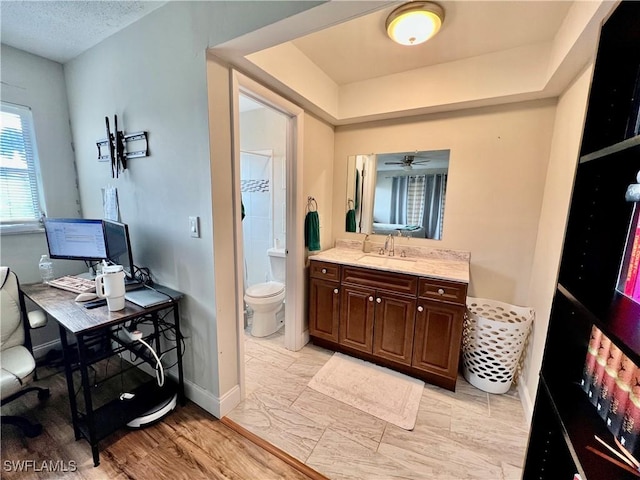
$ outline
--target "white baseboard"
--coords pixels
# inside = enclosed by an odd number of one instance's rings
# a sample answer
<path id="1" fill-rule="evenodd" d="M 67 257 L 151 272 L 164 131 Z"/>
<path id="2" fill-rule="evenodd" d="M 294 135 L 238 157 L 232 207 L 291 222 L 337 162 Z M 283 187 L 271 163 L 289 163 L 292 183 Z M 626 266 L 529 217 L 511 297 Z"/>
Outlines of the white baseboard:
<path id="1" fill-rule="evenodd" d="M 525 416 L 529 425 L 531 425 L 532 418 L 533 414 L 534 403 L 529 391 L 527 387 L 523 384 L 517 384 L 517 390 L 522 404 Z"/>
<path id="2" fill-rule="evenodd" d="M 240 389 L 238 385 L 235 386 L 221 397 L 219 398 L 191 381 L 184 379 L 185 396 L 199 406 L 219 419 L 226 415 L 241 402 Z M 155 371 L 148 363 L 143 363 L 137 367 L 152 376 L 155 376 Z M 177 383 L 177 375 L 174 371 L 165 372 L 165 374 Z"/>
<path id="3" fill-rule="evenodd" d="M 38 360 L 45 357 L 51 350 L 58 350 L 62 351 L 61 341 L 57 339 L 33 347 L 33 354 L 37 361 Z"/>

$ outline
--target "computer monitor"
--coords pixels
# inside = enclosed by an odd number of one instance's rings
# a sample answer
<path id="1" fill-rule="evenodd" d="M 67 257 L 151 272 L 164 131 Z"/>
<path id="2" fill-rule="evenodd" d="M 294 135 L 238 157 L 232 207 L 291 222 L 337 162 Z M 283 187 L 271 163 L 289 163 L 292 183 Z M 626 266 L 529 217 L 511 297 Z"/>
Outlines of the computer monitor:
<path id="1" fill-rule="evenodd" d="M 118 265 L 122 265 L 125 273 L 129 279 L 134 279 L 135 273 L 128 229 L 128 225 L 126 224 L 109 220 L 103 220 L 106 247 L 107 253 L 106 258 L 113 263 Z"/>
<path id="2" fill-rule="evenodd" d="M 92 261 L 97 261 L 107 258 L 107 253 L 102 219 L 78 219 L 44 218 L 44 226 L 50 258 L 55 259 L 62 259 Z"/>

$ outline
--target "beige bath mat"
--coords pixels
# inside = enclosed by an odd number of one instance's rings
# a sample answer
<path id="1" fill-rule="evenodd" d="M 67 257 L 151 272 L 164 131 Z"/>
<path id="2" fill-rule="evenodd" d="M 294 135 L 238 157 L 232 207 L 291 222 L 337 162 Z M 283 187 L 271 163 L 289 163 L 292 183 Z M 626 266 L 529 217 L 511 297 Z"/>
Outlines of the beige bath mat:
<path id="1" fill-rule="evenodd" d="M 307 386 L 317 391 L 406 430 L 410 430 L 414 428 L 424 385 L 424 382 L 386 368 L 339 353 L 335 353 L 332 357 L 311 380 Z"/>

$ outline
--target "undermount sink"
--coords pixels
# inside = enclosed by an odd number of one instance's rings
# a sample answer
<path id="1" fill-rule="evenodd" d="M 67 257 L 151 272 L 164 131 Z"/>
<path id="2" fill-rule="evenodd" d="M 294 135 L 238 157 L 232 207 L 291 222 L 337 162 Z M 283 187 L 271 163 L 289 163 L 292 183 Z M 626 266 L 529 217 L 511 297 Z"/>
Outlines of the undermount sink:
<path id="1" fill-rule="evenodd" d="M 402 269 L 410 268 L 417 261 L 413 259 L 397 257 L 392 257 L 380 255 L 363 255 L 358 261 L 363 264 L 375 266 L 394 268 L 404 268 Z"/>

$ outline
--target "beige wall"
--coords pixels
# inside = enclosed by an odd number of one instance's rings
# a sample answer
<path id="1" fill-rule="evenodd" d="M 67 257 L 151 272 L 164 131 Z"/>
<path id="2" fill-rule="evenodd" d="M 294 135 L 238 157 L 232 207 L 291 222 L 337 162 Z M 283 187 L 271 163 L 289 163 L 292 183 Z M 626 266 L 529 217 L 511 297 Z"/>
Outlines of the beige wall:
<path id="1" fill-rule="evenodd" d="M 320 240 L 321 250 L 333 247 L 333 230 L 334 226 L 332 222 L 334 177 L 334 128 L 313 115 L 305 114 L 304 149 L 303 172 L 304 182 L 303 193 L 305 202 L 309 196 L 314 197 L 317 203 L 320 226 Z"/>
<path id="2" fill-rule="evenodd" d="M 580 145 L 592 72 L 591 64 L 560 97 L 556 111 L 556 119 L 540 217 L 528 298 L 527 303 L 535 309 L 536 315 L 522 376 L 522 381 L 530 398 L 522 398 L 527 408 L 532 410 L 533 400 L 537 389 L 539 372 L 545 343 L 551 305 L 555 289 L 571 194 Z"/>
<path id="3" fill-rule="evenodd" d="M 333 230 L 334 239 L 344 237 L 344 202 L 346 187 L 346 162 L 349 155 L 363 153 L 447 149 L 451 150 L 444 225 L 442 241 L 403 239 L 400 243 L 422 244 L 440 248 L 471 251 L 471 279 L 469 295 L 496 299 L 524 306 L 529 299 L 528 291 L 554 123 L 555 101 L 545 100 L 441 114 L 336 128 L 335 141 Z M 348 234 L 352 237 L 363 238 L 357 234 Z"/>

